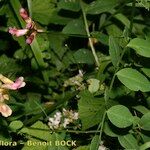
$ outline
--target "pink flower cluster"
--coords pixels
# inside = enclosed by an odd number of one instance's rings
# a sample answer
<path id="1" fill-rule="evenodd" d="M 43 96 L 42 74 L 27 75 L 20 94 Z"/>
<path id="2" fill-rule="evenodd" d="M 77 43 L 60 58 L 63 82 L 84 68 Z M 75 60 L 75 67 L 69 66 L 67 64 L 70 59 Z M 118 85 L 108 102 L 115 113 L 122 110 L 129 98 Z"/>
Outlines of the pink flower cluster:
<path id="1" fill-rule="evenodd" d="M 26 22 L 26 26 L 25 29 L 18 29 L 15 27 L 11 28 L 13 27 L 9 27 L 9 28 L 8 32 L 13 35 L 17 37 L 19 37 L 25 35 L 26 35 L 26 42 L 27 44 L 31 44 L 33 41 L 35 37 L 37 32 L 43 32 L 42 30 L 38 30 L 34 22 L 29 16 L 27 12 L 24 8 L 21 8 L 20 11 L 20 15 L 25 22 Z"/>
<path id="2" fill-rule="evenodd" d="M 1 74 L 0 75 L 0 79 L 1 83 L 0 88 L 0 114 L 1 112 L 2 116 L 7 117 L 11 115 L 12 113 L 12 111 L 10 107 L 6 104 L 5 105 L 5 100 L 9 100 L 8 90 L 10 89 L 11 90 L 16 90 L 25 86 L 27 84 L 24 82 L 24 78 L 22 77 L 20 77 L 14 82 L 11 80 L 7 78 Z"/>

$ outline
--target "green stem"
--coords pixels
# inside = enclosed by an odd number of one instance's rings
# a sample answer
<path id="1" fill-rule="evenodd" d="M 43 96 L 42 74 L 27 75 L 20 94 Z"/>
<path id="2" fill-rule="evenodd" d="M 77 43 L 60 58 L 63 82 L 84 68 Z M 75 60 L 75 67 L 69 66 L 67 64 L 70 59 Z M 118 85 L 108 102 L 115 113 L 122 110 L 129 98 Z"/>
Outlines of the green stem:
<path id="1" fill-rule="evenodd" d="M 125 47 L 122 52 L 120 57 L 117 63 L 117 67 L 111 81 L 109 88 L 109 92 L 112 90 L 113 86 L 115 80 L 116 74 L 119 70 L 119 65 L 122 59 L 127 48 Z"/>
<path id="2" fill-rule="evenodd" d="M 88 134 L 93 133 L 99 133 L 101 131 L 94 130 L 86 131 L 82 131 L 68 130 L 56 130 L 56 132 L 64 132 L 75 133 L 79 134 L 79 133 L 83 134 L 82 133 Z"/>
<path id="3" fill-rule="evenodd" d="M 97 144 L 97 148 L 98 146 L 99 145 L 100 145 L 102 141 L 102 135 L 105 121 L 106 115 L 106 110 L 103 115 L 102 121 L 101 124 L 100 133 L 99 138 L 99 142 Z"/>
<path id="4" fill-rule="evenodd" d="M 144 144 L 140 146 L 140 150 L 145 150 L 149 148 L 150 148 L 150 142 L 148 142 L 144 143 Z"/>
<path id="5" fill-rule="evenodd" d="M 91 36 L 90 33 L 87 20 L 85 12 L 81 1 L 80 2 L 80 3 L 82 11 L 84 22 L 87 35 L 89 37 Z M 95 49 L 93 45 L 92 39 L 91 38 L 88 38 L 90 47 L 92 51 L 96 64 L 99 68 L 100 65 L 99 62 Z"/>
<path id="6" fill-rule="evenodd" d="M 132 5 L 132 10 L 131 17 L 130 26 L 129 33 L 132 33 L 133 23 L 133 22 L 134 17 L 135 9 L 136 0 L 133 0 Z"/>
<path id="7" fill-rule="evenodd" d="M 32 0 L 27 0 L 27 2 L 29 13 L 29 15 L 32 19 Z"/>

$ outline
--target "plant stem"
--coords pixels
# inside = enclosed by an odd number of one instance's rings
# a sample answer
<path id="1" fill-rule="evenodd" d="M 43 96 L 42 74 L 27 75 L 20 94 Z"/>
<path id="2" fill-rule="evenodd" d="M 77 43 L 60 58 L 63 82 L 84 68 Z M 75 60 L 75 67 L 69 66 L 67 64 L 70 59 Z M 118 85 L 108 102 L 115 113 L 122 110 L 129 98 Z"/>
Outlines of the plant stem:
<path id="1" fill-rule="evenodd" d="M 75 133 L 79 134 L 79 133 L 83 134 L 82 133 L 88 134 L 93 133 L 99 133 L 101 131 L 94 130 L 86 131 L 82 131 L 68 130 L 59 130 L 55 132 L 64 132 Z"/>
<path id="2" fill-rule="evenodd" d="M 86 32 L 88 37 L 90 47 L 92 51 L 92 53 L 94 57 L 96 64 L 99 68 L 100 65 L 99 62 L 95 49 L 93 45 L 92 38 L 89 38 L 91 36 L 90 33 L 87 20 L 85 12 L 81 1 L 80 0 L 80 4 L 82 11 L 84 21 L 85 27 Z"/>
<path id="3" fill-rule="evenodd" d="M 106 110 L 103 115 L 103 116 L 101 124 L 100 133 L 99 138 L 99 142 L 97 144 L 99 145 L 102 141 L 102 135 L 105 121 L 106 114 Z"/>
<path id="4" fill-rule="evenodd" d="M 133 23 L 133 22 L 134 17 L 135 9 L 136 0 L 133 0 L 132 5 L 132 10 L 131 17 L 130 26 L 129 33 L 132 33 Z"/>
<path id="5" fill-rule="evenodd" d="M 27 2 L 29 13 L 29 15 L 32 19 L 32 0 L 27 0 Z"/>
<path id="6" fill-rule="evenodd" d="M 109 92 L 112 90 L 115 79 L 116 74 L 119 70 L 119 65 L 122 59 L 124 54 L 127 49 L 127 47 L 125 47 L 122 52 L 120 57 L 117 63 L 117 67 L 111 81 L 109 89 Z"/>

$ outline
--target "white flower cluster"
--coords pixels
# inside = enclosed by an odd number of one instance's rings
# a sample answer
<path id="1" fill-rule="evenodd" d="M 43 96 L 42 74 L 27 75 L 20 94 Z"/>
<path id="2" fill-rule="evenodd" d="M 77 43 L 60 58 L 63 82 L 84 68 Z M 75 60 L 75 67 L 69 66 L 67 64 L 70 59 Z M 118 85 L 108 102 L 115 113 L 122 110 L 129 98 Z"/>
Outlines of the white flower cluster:
<path id="1" fill-rule="evenodd" d="M 85 86 L 83 82 L 83 74 L 81 70 L 79 70 L 79 74 L 75 75 L 77 76 L 72 77 L 65 81 L 63 86 L 66 87 L 70 86 L 74 86 L 76 89 L 77 90 L 84 90 L 85 88 Z"/>
<path id="2" fill-rule="evenodd" d="M 53 129 L 63 128 L 61 127 L 65 128 L 71 123 L 72 123 L 76 120 L 78 120 L 78 113 L 71 110 L 66 110 L 64 107 L 62 112 L 55 112 L 57 113 L 53 116 L 55 117 L 50 117 L 49 120 L 48 124 L 51 130 L 52 129 L 55 130 Z"/>

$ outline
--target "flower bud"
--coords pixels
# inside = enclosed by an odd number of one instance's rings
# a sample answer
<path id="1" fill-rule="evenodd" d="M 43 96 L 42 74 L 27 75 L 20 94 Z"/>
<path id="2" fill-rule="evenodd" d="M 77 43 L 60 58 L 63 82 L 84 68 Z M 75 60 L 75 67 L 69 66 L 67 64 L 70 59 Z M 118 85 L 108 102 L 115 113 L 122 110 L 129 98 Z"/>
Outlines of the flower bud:
<path id="1" fill-rule="evenodd" d="M 1 103 L 0 106 L 0 111 L 2 115 L 2 116 L 7 117 L 11 115 L 12 113 L 12 112 L 11 108 L 7 105 L 3 103 Z"/>
<path id="2" fill-rule="evenodd" d="M 31 44 L 33 41 L 36 34 L 34 31 L 28 38 L 27 36 L 26 42 L 27 44 Z"/>
<path id="3" fill-rule="evenodd" d="M 20 11 L 20 16 L 25 20 L 29 18 L 27 11 L 23 8 L 21 8 Z"/>

